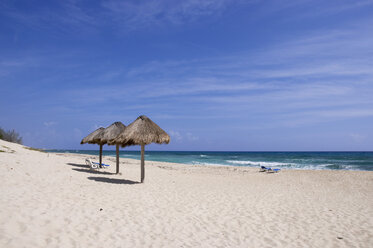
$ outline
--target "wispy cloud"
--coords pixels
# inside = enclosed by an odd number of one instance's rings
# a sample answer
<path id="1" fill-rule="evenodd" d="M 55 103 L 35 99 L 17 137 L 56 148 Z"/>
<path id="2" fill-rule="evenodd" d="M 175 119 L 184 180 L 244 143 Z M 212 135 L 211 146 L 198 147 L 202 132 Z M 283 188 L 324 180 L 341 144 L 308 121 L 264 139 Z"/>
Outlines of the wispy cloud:
<path id="1" fill-rule="evenodd" d="M 20 116 L 26 116 L 36 109 L 42 110 L 41 117 L 53 113 L 64 118 L 71 118 L 74 123 L 88 123 L 85 130 L 98 128 L 97 124 L 106 126 L 117 119 L 129 124 L 140 114 L 146 114 L 171 132 L 172 140 L 182 140 L 188 142 L 204 140 L 203 132 L 216 132 L 228 129 L 233 132 L 288 127 L 305 127 L 323 123 L 372 119 L 373 107 L 373 35 L 371 31 L 373 19 L 366 17 L 336 28 L 325 27 L 307 30 L 280 39 L 274 43 L 241 49 L 235 53 L 227 49 L 215 55 L 191 54 L 185 57 L 169 53 L 159 57 L 159 52 L 139 60 L 136 55 L 128 58 L 110 57 L 105 51 L 97 54 L 91 50 L 69 48 L 63 50 L 43 48 L 8 54 L 4 53 L 0 61 L 0 73 L 3 83 L 9 85 L 6 104 L 22 95 L 22 101 L 13 101 L 11 107 Z M 60 29 L 71 31 L 87 26 L 113 25 L 113 29 L 131 29 L 152 28 L 166 25 L 201 24 L 205 17 L 217 18 L 236 3 L 227 0 L 208 1 L 161 1 L 132 2 L 112 1 L 103 3 L 105 10 L 90 12 L 91 5 L 83 9 L 78 1 L 59 2 L 60 9 L 50 14 L 48 6 L 41 8 L 37 6 L 26 14 L 6 6 L 0 12 L 36 29 L 56 27 L 57 34 Z M 342 3 L 339 11 L 335 2 L 329 11 L 335 13 L 357 8 L 355 3 L 366 6 L 372 1 Z M 298 1 L 286 1 L 285 8 L 299 8 Z M 47 127 L 54 126 L 53 122 L 44 119 L 38 124 Z M 69 128 L 69 132 L 79 134 L 74 125 Z M 63 123 L 60 119 L 53 117 L 54 122 Z M 321 9 L 315 6 L 315 12 Z"/>
<path id="2" fill-rule="evenodd" d="M 195 141 L 199 140 L 199 137 L 192 134 L 193 133 L 188 132 L 187 134 L 186 132 L 186 136 L 189 141 Z"/>
<path id="3" fill-rule="evenodd" d="M 103 6 L 109 11 L 109 15 L 120 22 L 125 26 L 129 28 L 135 29 L 140 27 L 144 27 L 165 24 L 163 23 L 180 24 L 187 23 L 195 21 L 204 16 L 218 15 L 230 5 L 234 4 L 234 1 L 228 0 L 189 0 L 183 1 L 161 0 L 156 0 L 137 2 L 133 2 L 114 0 L 103 2 Z"/>
<path id="4" fill-rule="evenodd" d="M 328 110 L 313 112 L 313 122 L 318 119 L 331 121 L 340 118 L 354 118 L 370 116 L 371 112 L 362 110 L 362 106 L 370 108 L 373 104 L 371 99 L 373 78 L 373 63 L 371 59 L 373 55 L 373 36 L 368 32 L 369 28 L 365 25 L 357 29 L 348 29 L 316 34 L 278 45 L 269 50 L 252 54 L 245 53 L 224 58 L 215 58 L 208 60 L 175 63 L 157 64 L 158 73 L 169 71 L 168 76 L 164 77 L 160 86 L 145 91 L 142 95 L 148 97 L 168 97 L 176 95 L 188 102 L 201 103 L 203 111 L 214 110 L 240 114 L 246 110 L 268 114 L 276 112 L 293 111 L 300 112 L 297 116 L 311 122 L 311 118 L 301 114 L 302 112 L 310 114 L 310 110 L 327 108 Z M 153 69 L 154 63 L 148 66 Z M 179 82 L 174 86 L 173 81 Z M 189 72 L 194 77 L 188 76 Z M 145 69 L 143 76 L 147 73 Z M 181 67 L 181 71 L 176 68 Z"/>
<path id="5" fill-rule="evenodd" d="M 70 80 L 96 82 L 94 87 L 74 88 L 62 89 L 51 96 L 44 96 L 56 105 L 60 102 L 71 112 L 81 115 L 84 110 L 94 108 L 98 111 L 105 109 L 105 104 L 111 104 L 110 109 L 103 114 L 117 116 L 121 112 L 131 113 L 163 111 L 156 116 L 166 119 L 178 118 L 209 119 L 242 117 L 242 112 L 282 119 L 277 113 L 297 113 L 292 117 L 303 118 L 302 124 L 314 122 L 317 118 L 331 121 L 342 117 L 353 118 L 368 116 L 367 114 L 353 115 L 348 112 L 372 106 L 373 61 L 371 59 L 373 55 L 373 35 L 367 30 L 371 27 L 367 24 L 356 27 L 315 33 L 278 44 L 266 50 L 259 50 L 224 56 L 186 60 L 163 60 L 149 62 L 139 66 L 95 69 L 83 74 L 76 73 Z M 2 67 L 23 65 L 10 60 L 3 60 Z M 46 58 L 38 58 L 39 64 L 54 64 Z M 55 75 L 51 75 L 46 82 L 52 81 Z M 180 108 L 185 109 L 183 114 L 178 113 Z M 59 61 L 57 54 L 52 59 Z M 61 60 L 61 65 L 68 64 Z M 77 72 L 82 67 L 77 66 Z"/>
<path id="6" fill-rule="evenodd" d="M 183 134 L 182 133 L 178 131 L 171 130 L 168 132 L 171 137 L 171 140 L 174 142 L 182 142 L 180 141 L 187 142 L 194 142 L 200 139 L 199 138 L 199 137 L 195 135 L 190 132 L 187 132 Z"/>
<path id="7" fill-rule="evenodd" d="M 171 138 L 171 140 L 181 141 L 183 137 L 182 136 L 180 133 L 181 132 L 171 130 L 170 129 L 169 134 Z"/>
<path id="8" fill-rule="evenodd" d="M 91 114 L 87 110 L 93 108 L 102 114 L 102 118 L 123 118 L 117 113 L 125 113 L 128 118 L 136 117 L 137 113 L 153 113 L 157 119 L 188 119 L 199 120 L 235 118 L 250 120 L 254 114 L 257 118 L 276 120 L 273 125 L 305 125 L 319 122 L 332 121 L 348 118 L 363 118 L 371 116 L 371 112 L 366 110 L 373 107 L 372 93 L 373 71 L 373 48 L 368 44 L 373 44 L 373 38 L 366 24 L 358 28 L 319 32 L 275 45 L 269 49 L 246 52 L 225 56 L 173 61 L 153 61 L 139 66 L 96 69 L 86 75 L 76 74 L 74 80 L 83 80 L 97 83 L 92 87 L 62 89 L 51 96 L 44 96 L 58 106 L 60 101 L 68 110 L 63 112 L 75 113 L 80 117 Z M 48 60 L 39 60 L 46 64 Z"/>
<path id="9" fill-rule="evenodd" d="M 373 1 L 371 0 L 342 1 L 336 0 L 325 1 L 319 0 L 301 0 L 297 1 L 289 0 L 278 1 L 272 0 L 274 1 L 263 1 L 261 2 L 264 6 L 262 11 L 260 11 L 259 16 L 266 16 L 291 10 L 294 10 L 293 14 L 286 17 L 287 21 L 302 20 L 308 18 L 318 18 L 333 15 L 339 14 L 345 12 L 352 11 L 360 8 L 369 7 L 373 5 Z"/>
<path id="10" fill-rule="evenodd" d="M 349 134 L 349 135 L 354 142 L 360 143 L 366 139 L 366 137 L 365 136 L 358 133 L 353 133 Z"/>
<path id="11" fill-rule="evenodd" d="M 313 9 L 312 12 L 309 7 L 307 12 L 303 12 L 301 16 L 303 18 L 319 16 L 323 16 L 341 13 L 342 12 L 354 10 L 354 9 L 368 7 L 373 5 L 373 1 L 371 0 L 357 0 L 355 1 L 347 1 L 343 2 L 339 1 L 329 1 L 327 5 L 327 7 L 321 8 L 316 9 L 318 10 Z M 316 4 L 312 1 L 308 1 L 312 4 Z"/>
<path id="12" fill-rule="evenodd" d="M 84 1 L 74 0 L 67 0 L 63 1 L 49 1 L 42 4 L 30 4 L 26 11 L 19 8 L 13 2 L 1 2 L 0 14 L 26 26 L 39 30 L 44 30 L 55 31 L 55 36 L 61 32 L 66 33 L 79 31 L 85 34 L 99 30 L 103 30 L 108 28 L 123 32 L 145 28 L 164 27 L 168 25 L 181 25 L 200 22 L 204 20 L 211 22 L 218 20 L 227 12 L 231 9 L 243 6 L 261 6 L 260 8 L 247 13 L 247 14 L 259 19 L 261 15 L 272 15 L 278 12 L 292 10 L 297 14 L 291 15 L 290 19 L 315 18 L 319 16 L 337 14 L 341 12 L 354 10 L 358 8 L 369 7 L 373 5 L 373 0 L 344 1 L 342 4 L 340 1 L 313 1 L 307 0 L 295 1 L 287 0 L 283 1 L 237 0 L 185 0 L 181 1 L 165 0 L 135 1 L 125 1 L 115 0 L 91 2 L 87 5 Z M 322 6 L 318 8 L 314 6 Z"/>
<path id="13" fill-rule="evenodd" d="M 38 30 L 43 30 L 47 29 L 50 31 L 56 30 L 55 35 L 62 31 L 65 32 L 69 32 L 79 30 L 84 31 L 86 34 L 92 27 L 100 25 L 95 16 L 89 14 L 89 10 L 82 7 L 80 1 L 74 0 L 67 0 L 65 1 L 54 1 L 44 2 L 44 4 L 30 3 L 26 11 L 19 8 L 13 3 L 9 2 L 7 3 L 3 3 L 0 13 L 16 22 Z"/>
<path id="14" fill-rule="evenodd" d="M 51 121 L 47 122 L 44 122 L 44 126 L 49 127 L 50 127 L 57 124 L 57 122 Z"/>
<path id="15" fill-rule="evenodd" d="M 67 0 L 65 1 L 50 1 L 46 4 L 41 5 L 33 4 L 27 11 L 23 11 L 17 8 L 15 4 L 11 3 L 2 3 L 2 7 L 0 13 L 18 22 L 36 29 L 55 29 L 66 32 L 80 30 L 86 33 L 95 29 L 106 27 L 115 28 L 119 30 L 135 30 L 141 28 L 160 26 L 165 24 L 178 25 L 195 22 L 203 17 L 210 17 L 217 18 L 230 6 L 252 1 L 214 0 L 186 0 L 182 1 L 162 0 L 140 1 L 125 1 L 115 0 L 92 2 L 88 5 L 83 1 L 75 0 Z"/>

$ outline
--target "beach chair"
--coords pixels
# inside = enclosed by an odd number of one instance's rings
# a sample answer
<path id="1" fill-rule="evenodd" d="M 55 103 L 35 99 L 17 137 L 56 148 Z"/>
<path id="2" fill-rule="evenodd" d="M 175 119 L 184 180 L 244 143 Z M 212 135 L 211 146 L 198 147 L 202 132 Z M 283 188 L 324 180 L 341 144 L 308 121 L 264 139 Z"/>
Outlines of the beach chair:
<path id="1" fill-rule="evenodd" d="M 98 169 L 100 168 L 99 164 L 100 163 L 94 162 L 92 162 L 88 157 L 85 161 L 86 163 L 90 168 L 91 169 Z M 101 164 L 102 166 L 101 168 L 105 168 L 109 166 L 111 166 L 106 164 Z"/>
<path id="2" fill-rule="evenodd" d="M 260 166 L 260 171 L 258 172 L 265 172 L 269 169 L 268 168 L 264 166 Z"/>
<path id="3" fill-rule="evenodd" d="M 278 173 L 281 169 L 276 168 L 272 169 L 273 168 L 267 168 L 267 173 Z"/>
<path id="4" fill-rule="evenodd" d="M 282 170 L 277 168 L 273 169 L 269 167 L 261 166 L 260 168 L 260 172 L 275 173 L 280 172 L 278 171 Z"/>

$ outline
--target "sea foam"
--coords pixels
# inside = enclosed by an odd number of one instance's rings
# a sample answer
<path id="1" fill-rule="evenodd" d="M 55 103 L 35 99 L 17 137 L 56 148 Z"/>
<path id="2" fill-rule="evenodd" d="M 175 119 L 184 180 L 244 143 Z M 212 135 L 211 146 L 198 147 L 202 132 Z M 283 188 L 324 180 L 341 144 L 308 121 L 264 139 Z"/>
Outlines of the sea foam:
<path id="1" fill-rule="evenodd" d="M 230 160 L 226 160 L 226 162 L 233 164 L 245 165 L 262 166 L 293 166 L 297 164 L 292 163 L 274 162 L 255 161 L 248 161 L 250 160 L 242 161 Z"/>

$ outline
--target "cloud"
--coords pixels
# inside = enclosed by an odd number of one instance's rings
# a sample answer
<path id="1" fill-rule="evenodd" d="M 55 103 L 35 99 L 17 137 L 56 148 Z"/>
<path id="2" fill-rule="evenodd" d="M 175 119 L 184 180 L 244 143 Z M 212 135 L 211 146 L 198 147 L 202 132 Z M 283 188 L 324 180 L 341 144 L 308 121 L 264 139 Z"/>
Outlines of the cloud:
<path id="1" fill-rule="evenodd" d="M 58 30 L 60 32 L 75 32 L 78 30 L 85 34 L 103 28 L 108 27 L 123 31 L 134 30 L 149 27 L 160 27 L 167 24 L 178 25 L 195 22 L 204 17 L 217 18 L 230 6 L 244 3 L 248 1 L 218 0 L 185 0 L 181 1 L 165 0 L 135 1 L 126 1 L 114 0 L 84 3 L 84 1 L 72 0 L 67 0 L 63 1 L 50 1 L 32 5 L 25 11 L 18 7 L 13 2 L 1 3 L 0 13 L 9 18 L 26 26 L 38 29 Z"/>
<path id="2" fill-rule="evenodd" d="M 177 131 L 174 131 L 173 130 L 169 131 L 169 133 L 172 141 L 174 138 L 177 142 L 178 141 L 182 140 L 182 138 L 181 134 Z"/>
<path id="3" fill-rule="evenodd" d="M 369 44 L 373 43 L 373 36 L 368 31 L 370 25 L 362 25 L 354 29 L 346 28 L 329 32 L 318 32 L 278 44 L 265 50 L 259 50 L 226 56 L 174 61 L 154 61 L 130 68 L 119 68 L 113 71 L 94 72 L 85 80 L 94 81 L 102 75 L 114 75 L 126 83 L 107 82 L 106 84 L 82 89 L 78 87 L 59 92 L 66 106 L 70 104 L 73 112 L 77 105 L 80 110 L 79 116 L 83 116 L 84 110 L 102 111 L 101 118 L 123 118 L 117 113 L 125 113 L 127 117 L 136 118 L 139 113 L 151 113 L 150 116 L 160 119 L 193 119 L 198 120 L 235 118 L 250 120 L 252 115 L 261 118 L 271 119 L 282 125 L 304 125 L 347 118 L 365 118 L 370 116 L 369 108 L 373 107 L 372 93 L 373 69 L 373 49 Z M 107 104 L 112 104 L 109 109 L 103 108 Z M 98 94 L 100 98 L 91 98 Z M 183 109 L 182 115 L 179 109 Z"/>
<path id="4" fill-rule="evenodd" d="M 218 15 L 230 5 L 234 4 L 234 1 L 228 0 L 187 0 L 183 1 L 161 0 L 141 1 L 131 2 L 127 1 L 111 0 L 103 3 L 103 6 L 109 11 L 109 15 L 120 22 L 128 28 L 134 29 L 149 26 L 157 26 L 165 23 L 178 24 L 193 22 L 204 16 Z"/>
<path id="5" fill-rule="evenodd" d="M 47 122 L 44 122 L 44 126 L 49 127 L 53 126 L 57 124 L 57 122 L 51 121 Z"/>
<path id="6" fill-rule="evenodd" d="M 88 30 L 91 25 L 98 25 L 95 17 L 90 15 L 87 10 L 80 6 L 80 1 L 70 0 L 64 1 L 55 1 L 43 2 L 43 4 L 32 4 L 27 8 L 27 12 L 22 10 L 22 9 L 11 3 L 3 4 L 1 13 L 5 16 L 22 24 L 37 29 L 44 29 L 57 30 L 67 32 L 78 29 L 83 30 L 82 27 L 84 27 L 84 30 Z"/>
<path id="7" fill-rule="evenodd" d="M 190 132 L 185 133 L 185 135 L 180 134 L 180 132 L 179 131 L 175 131 L 171 130 L 170 132 L 169 130 L 170 137 L 171 135 L 171 140 L 177 141 L 181 141 L 185 139 L 184 138 L 188 141 L 195 141 L 199 140 L 199 137 L 194 135 Z"/>
<path id="8" fill-rule="evenodd" d="M 50 1 L 39 4 L 30 4 L 26 11 L 19 7 L 11 1 L 0 3 L 0 13 L 4 16 L 24 25 L 39 30 L 43 30 L 47 29 L 57 35 L 80 31 L 81 34 L 94 33 L 101 29 L 102 30 L 109 28 L 122 32 L 126 32 L 146 28 L 162 28 L 168 25 L 183 25 L 193 23 L 200 23 L 205 20 L 210 22 L 218 20 L 227 12 L 231 9 L 240 9 L 244 6 L 253 6 L 253 9 L 249 9 L 248 14 L 259 20 L 261 18 L 270 16 L 283 11 L 292 11 L 296 14 L 289 15 L 289 19 L 315 18 L 349 11 L 360 8 L 369 7 L 373 4 L 371 0 L 350 1 L 331 3 L 323 1 L 316 2 L 311 0 L 293 1 L 289 0 L 279 1 L 241 0 L 185 0 L 181 1 L 165 0 L 133 1 L 110 0 L 106 1 L 91 1 L 88 5 L 86 1 L 72 0 L 66 0 L 64 1 Z M 314 8 L 319 5 L 323 7 Z M 250 11 L 255 9 L 255 13 Z"/>
<path id="9" fill-rule="evenodd" d="M 369 6 L 373 5 L 373 1 L 371 0 L 357 0 L 355 1 L 336 1 L 336 4 L 331 1 L 327 5 L 326 7 L 317 9 L 317 10 L 309 8 L 308 11 L 302 13 L 302 18 L 312 17 L 325 16 L 329 15 L 338 14 L 342 12 L 350 11 L 354 9 L 365 7 L 369 7 Z M 314 5 L 315 3 L 311 0 L 309 3 Z"/>
<path id="10" fill-rule="evenodd" d="M 353 133 L 349 134 L 349 136 L 354 142 L 359 143 L 360 143 L 365 140 L 366 137 L 363 135 L 356 133 Z"/>
<path id="11" fill-rule="evenodd" d="M 271 15 L 277 14 L 287 13 L 291 10 L 292 15 L 286 15 L 285 20 L 290 21 L 299 21 L 307 18 L 311 19 L 318 18 L 340 14 L 344 12 L 352 11 L 361 8 L 365 8 L 369 7 L 373 4 L 372 0 L 339 1 L 308 0 L 301 0 L 297 1 L 291 0 L 287 0 L 277 1 L 274 0 L 270 1 L 258 1 L 263 5 L 263 9 L 258 11 L 258 17 L 267 17 Z"/>
<path id="12" fill-rule="evenodd" d="M 190 141 L 195 141 L 199 140 L 199 137 L 192 134 L 193 133 L 188 132 L 187 134 L 186 132 L 186 138 Z"/>
<path id="13" fill-rule="evenodd" d="M 289 126 L 290 122 L 297 125 L 305 125 L 320 121 L 331 121 L 343 118 L 363 118 L 370 117 L 369 108 L 373 107 L 372 93 L 373 71 L 373 36 L 370 30 L 373 23 L 372 19 L 365 22 L 350 23 L 343 27 L 310 32 L 302 36 L 296 36 L 263 49 L 253 49 L 233 54 L 178 60 L 162 59 L 146 62 L 141 65 L 111 66 L 79 64 L 70 71 L 67 82 L 90 82 L 89 86 L 80 86 L 63 88 L 47 96 L 43 95 L 43 99 L 54 103 L 53 110 L 64 112 L 82 118 L 100 113 L 100 119 L 135 118 L 141 113 L 147 113 L 160 119 L 174 120 L 185 119 L 203 120 L 232 118 L 250 123 L 252 116 Z M 184 16 L 195 16 L 188 21 L 205 16 L 213 15 L 213 11 L 222 11 L 230 5 L 230 1 L 222 1 L 214 7 L 211 0 L 205 3 L 198 1 L 177 2 L 157 1 L 132 3 L 112 1 L 106 6 L 110 13 L 117 11 L 116 15 L 126 12 L 122 18 L 128 18 L 137 25 L 137 18 L 148 15 L 146 21 L 157 19 L 156 22 L 165 22 L 182 12 Z M 56 68 L 71 64 L 69 59 L 61 59 L 62 55 L 45 56 L 37 59 L 41 68 L 52 66 Z M 22 63 L 22 59 L 13 60 L 4 58 L 0 66 L 5 67 L 26 67 Z M 37 81 L 46 83 L 61 80 L 61 75 L 48 75 L 48 70 L 42 70 L 47 76 Z M 84 57 L 88 54 L 74 53 L 72 57 Z M 36 92 L 34 98 L 43 94 Z M 193 11 L 195 7 L 204 11 Z M 153 6 L 156 10 L 148 10 Z M 165 12 L 165 16 L 157 14 Z M 76 71 L 85 73 L 72 73 Z"/>

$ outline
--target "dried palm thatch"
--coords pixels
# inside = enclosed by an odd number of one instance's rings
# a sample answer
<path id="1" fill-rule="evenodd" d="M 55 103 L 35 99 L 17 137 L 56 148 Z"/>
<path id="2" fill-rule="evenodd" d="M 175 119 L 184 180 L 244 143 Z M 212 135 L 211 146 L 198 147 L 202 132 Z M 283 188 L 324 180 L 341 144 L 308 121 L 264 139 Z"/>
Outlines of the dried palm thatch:
<path id="1" fill-rule="evenodd" d="M 126 127 L 123 123 L 118 121 L 119 122 L 115 122 L 101 132 L 93 138 L 93 141 L 99 143 L 103 144 L 107 144 L 109 143 L 107 142 L 116 138 L 124 131 Z M 108 144 L 110 145 L 112 145 L 113 144 Z"/>
<path id="2" fill-rule="evenodd" d="M 100 127 L 90 134 L 84 138 L 82 139 L 81 144 L 89 143 L 90 144 L 98 144 L 100 145 L 99 162 L 99 166 L 102 167 L 102 148 L 103 144 L 96 140 L 96 137 L 100 136 L 101 134 L 105 129 L 106 128 Z"/>
<path id="3" fill-rule="evenodd" d="M 81 144 L 89 143 L 90 144 L 101 144 L 96 141 L 95 140 L 96 136 L 98 136 L 103 132 L 105 128 L 101 127 L 97 129 L 93 132 L 89 134 L 89 135 L 82 139 Z"/>
<path id="4" fill-rule="evenodd" d="M 111 140 L 117 138 L 119 134 L 123 132 L 124 131 L 126 127 L 125 126 L 122 122 L 115 122 L 106 128 L 100 133 L 93 138 L 93 142 L 94 141 L 101 144 L 107 144 L 109 140 Z M 116 144 L 116 172 L 118 175 L 119 171 L 119 146 L 120 145 Z"/>
<path id="5" fill-rule="evenodd" d="M 147 145 L 151 143 L 156 143 L 160 144 L 164 143 L 168 144 L 170 141 L 170 136 L 149 118 L 143 115 L 137 118 L 134 122 L 127 126 L 123 132 L 115 139 L 109 141 L 109 144 L 120 144 L 122 147 L 136 145 Z"/>
<path id="6" fill-rule="evenodd" d="M 115 139 L 108 142 L 114 144 L 121 145 L 122 147 L 134 145 L 141 145 L 141 182 L 143 182 L 145 177 L 144 146 L 152 143 L 156 143 L 160 144 L 164 143 L 168 144 L 170 141 L 170 136 L 156 124 L 146 116 L 142 115 L 137 118 L 134 122 L 127 126 L 123 132 Z"/>

